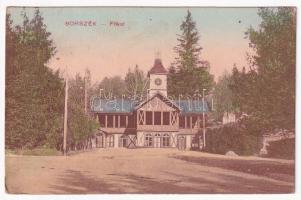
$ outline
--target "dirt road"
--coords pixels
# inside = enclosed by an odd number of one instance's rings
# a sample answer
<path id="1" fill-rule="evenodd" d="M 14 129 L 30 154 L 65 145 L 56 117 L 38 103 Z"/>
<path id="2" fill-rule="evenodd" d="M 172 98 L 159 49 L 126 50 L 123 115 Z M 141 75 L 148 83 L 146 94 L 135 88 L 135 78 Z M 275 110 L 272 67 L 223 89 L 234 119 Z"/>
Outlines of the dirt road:
<path id="1" fill-rule="evenodd" d="M 130 193 L 160 193 L 164 194 L 169 193 L 177 194 L 186 193 L 289 193 L 294 191 L 294 161 L 279 160 L 273 159 L 265 159 L 253 157 L 229 157 L 189 151 L 183 152 L 173 149 L 99 149 L 87 152 L 65 157 L 61 156 L 18 156 L 10 155 L 6 156 L 6 186 L 9 193 L 50 194 L 84 194 L 99 193 L 103 194 Z"/>

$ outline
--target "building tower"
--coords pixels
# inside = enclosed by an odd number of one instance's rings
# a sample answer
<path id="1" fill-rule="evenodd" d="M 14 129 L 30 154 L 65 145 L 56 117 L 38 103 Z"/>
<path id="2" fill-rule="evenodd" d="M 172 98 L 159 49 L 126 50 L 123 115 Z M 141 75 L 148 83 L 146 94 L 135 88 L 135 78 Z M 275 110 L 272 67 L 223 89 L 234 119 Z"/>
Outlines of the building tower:
<path id="1" fill-rule="evenodd" d="M 156 58 L 153 66 L 148 73 L 148 74 L 150 81 L 149 89 L 148 93 L 149 97 L 150 97 L 157 93 L 161 93 L 162 95 L 167 96 L 167 76 L 168 72 L 167 71 L 162 64 L 162 63 L 161 59 L 157 58 Z"/>

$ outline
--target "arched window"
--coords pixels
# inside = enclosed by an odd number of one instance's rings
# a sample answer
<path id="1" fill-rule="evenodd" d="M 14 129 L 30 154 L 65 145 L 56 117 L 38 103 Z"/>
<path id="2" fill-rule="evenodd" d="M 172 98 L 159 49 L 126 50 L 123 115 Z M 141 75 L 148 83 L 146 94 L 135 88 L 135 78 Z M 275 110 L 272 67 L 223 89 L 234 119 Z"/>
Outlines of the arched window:
<path id="1" fill-rule="evenodd" d="M 169 134 L 165 133 L 162 138 L 162 146 L 165 147 L 169 147 L 170 145 L 170 138 Z"/>
<path id="2" fill-rule="evenodd" d="M 154 146 L 153 145 L 153 139 L 151 134 L 146 134 L 145 137 L 145 146 L 150 147 Z"/>

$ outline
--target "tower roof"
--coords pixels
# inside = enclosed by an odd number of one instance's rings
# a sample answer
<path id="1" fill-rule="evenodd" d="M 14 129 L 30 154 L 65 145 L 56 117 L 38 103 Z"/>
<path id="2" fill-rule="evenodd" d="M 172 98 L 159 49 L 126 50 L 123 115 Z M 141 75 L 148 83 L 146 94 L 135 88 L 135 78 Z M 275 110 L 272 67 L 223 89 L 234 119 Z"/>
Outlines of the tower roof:
<path id="1" fill-rule="evenodd" d="M 167 71 L 162 64 L 162 63 L 161 59 L 157 59 L 159 58 L 155 59 L 154 65 L 153 66 L 148 73 L 149 74 L 165 74 L 169 73 Z"/>

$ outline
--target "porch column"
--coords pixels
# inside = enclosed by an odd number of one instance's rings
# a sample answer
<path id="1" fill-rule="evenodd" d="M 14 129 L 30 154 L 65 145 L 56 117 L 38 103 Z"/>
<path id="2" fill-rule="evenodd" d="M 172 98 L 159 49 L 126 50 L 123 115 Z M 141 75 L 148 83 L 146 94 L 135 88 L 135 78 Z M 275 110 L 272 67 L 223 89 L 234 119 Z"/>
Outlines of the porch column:
<path id="1" fill-rule="evenodd" d="M 107 128 L 107 115 L 105 115 L 105 128 Z"/>
<path id="2" fill-rule="evenodd" d="M 128 115 L 126 115 L 126 127 L 128 127 Z"/>

